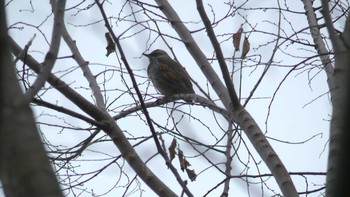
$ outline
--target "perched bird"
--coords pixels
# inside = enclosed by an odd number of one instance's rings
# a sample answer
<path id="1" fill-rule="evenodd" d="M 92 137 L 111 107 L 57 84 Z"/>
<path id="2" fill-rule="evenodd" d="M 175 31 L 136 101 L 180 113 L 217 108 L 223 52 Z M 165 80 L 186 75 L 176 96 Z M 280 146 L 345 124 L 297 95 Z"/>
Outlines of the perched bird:
<path id="1" fill-rule="evenodd" d="M 163 50 L 158 49 L 148 54 L 143 54 L 149 58 L 150 63 L 147 69 L 147 73 L 155 88 L 162 94 L 166 96 L 171 96 L 177 94 L 194 94 L 194 92 L 190 78 L 188 74 L 184 68 L 180 64 L 175 61 Z"/>

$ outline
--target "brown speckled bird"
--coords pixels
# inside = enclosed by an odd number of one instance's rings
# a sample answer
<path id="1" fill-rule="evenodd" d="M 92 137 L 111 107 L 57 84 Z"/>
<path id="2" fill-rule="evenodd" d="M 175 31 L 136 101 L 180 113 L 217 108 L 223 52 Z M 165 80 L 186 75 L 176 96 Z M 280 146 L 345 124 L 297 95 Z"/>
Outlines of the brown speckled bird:
<path id="1" fill-rule="evenodd" d="M 165 51 L 158 49 L 148 54 L 143 54 L 149 58 L 150 63 L 147 69 L 148 76 L 157 90 L 162 94 L 166 96 L 171 96 L 175 94 L 195 94 L 188 74 L 185 70 L 180 64 L 173 60 L 171 58 Z"/>

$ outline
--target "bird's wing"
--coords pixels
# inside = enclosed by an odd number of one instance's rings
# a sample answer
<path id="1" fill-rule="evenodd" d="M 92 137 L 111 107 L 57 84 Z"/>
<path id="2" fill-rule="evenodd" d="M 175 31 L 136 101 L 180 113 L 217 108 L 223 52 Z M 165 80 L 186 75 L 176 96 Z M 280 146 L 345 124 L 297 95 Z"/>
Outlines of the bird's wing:
<path id="1" fill-rule="evenodd" d="M 166 70 L 173 71 L 178 74 L 184 77 L 188 78 L 189 76 L 185 69 L 180 64 L 175 61 L 171 59 L 161 59 L 158 63 L 165 64 L 164 69 Z"/>
<path id="2" fill-rule="evenodd" d="M 170 66 L 168 65 L 170 64 L 163 63 L 159 63 L 158 65 L 160 70 L 162 71 L 161 73 L 163 74 L 165 79 L 167 79 L 172 82 L 178 82 L 180 80 L 179 77 L 178 73 Z"/>
<path id="3" fill-rule="evenodd" d="M 192 84 L 189 76 L 185 69 L 179 64 L 173 60 L 169 59 L 160 59 L 162 60 L 158 61 L 159 65 L 159 67 L 164 75 L 165 78 L 169 83 L 179 87 L 183 89 L 192 89 Z"/>

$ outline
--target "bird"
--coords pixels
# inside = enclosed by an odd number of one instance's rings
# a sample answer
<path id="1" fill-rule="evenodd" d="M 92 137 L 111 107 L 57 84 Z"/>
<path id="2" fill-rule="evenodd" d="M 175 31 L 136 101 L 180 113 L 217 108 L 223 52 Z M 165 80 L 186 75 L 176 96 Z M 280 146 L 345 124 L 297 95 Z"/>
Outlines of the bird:
<path id="1" fill-rule="evenodd" d="M 152 83 L 157 90 L 166 97 L 172 96 L 176 94 L 193 94 L 195 93 L 190 80 L 190 76 L 182 66 L 171 58 L 166 52 L 160 49 L 156 49 L 149 54 L 143 54 L 149 58 L 149 64 L 147 70 L 147 74 Z M 184 100 L 187 102 L 192 102 L 189 100 Z"/>

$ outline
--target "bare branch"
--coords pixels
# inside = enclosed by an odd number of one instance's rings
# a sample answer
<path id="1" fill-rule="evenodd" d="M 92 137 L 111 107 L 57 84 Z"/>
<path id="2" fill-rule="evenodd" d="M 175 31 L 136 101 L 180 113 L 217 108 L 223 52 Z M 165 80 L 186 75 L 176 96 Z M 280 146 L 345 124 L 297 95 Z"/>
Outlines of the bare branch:
<path id="1" fill-rule="evenodd" d="M 234 132 L 238 132 L 237 128 L 233 129 L 233 124 L 229 124 L 229 126 L 227 132 L 227 141 L 225 155 L 226 158 L 225 171 L 226 176 L 229 177 L 231 176 L 232 164 L 233 157 L 231 155 L 231 146 L 233 138 L 233 134 Z M 229 196 L 230 180 L 229 178 L 225 180 L 224 187 L 221 197 L 228 196 Z"/>
<path id="2" fill-rule="evenodd" d="M 329 149 L 326 185 L 326 196 L 330 197 L 335 196 L 346 196 L 350 195 L 350 191 L 347 186 L 349 182 L 348 178 L 350 161 L 347 155 L 349 148 L 350 137 L 349 132 L 349 121 L 350 103 L 349 105 L 350 93 L 349 87 L 350 79 L 350 67 L 349 69 L 350 61 L 350 41 L 349 37 L 350 33 L 349 11 L 348 11 L 343 34 L 338 36 L 333 25 L 332 19 L 330 14 L 329 3 L 328 1 L 322 0 L 322 4 L 323 14 L 330 37 L 334 48 L 335 66 L 333 75 L 334 87 L 333 91 L 331 91 L 332 109 L 332 118 L 330 128 L 330 134 Z"/>
<path id="3" fill-rule="evenodd" d="M 334 66 L 330 59 L 329 52 L 326 48 L 325 44 L 322 38 L 315 14 L 312 5 L 312 1 L 308 0 L 301 0 L 304 4 L 304 8 L 306 12 L 307 19 L 309 24 L 311 35 L 313 39 L 317 53 L 318 53 L 324 67 L 327 77 L 328 86 L 330 91 L 331 97 L 333 97 L 332 94 L 333 96 L 332 90 L 334 90 L 334 78 L 333 80 Z"/>
<path id="4" fill-rule="evenodd" d="M 207 31 L 208 35 L 216 54 L 225 83 L 228 92 L 231 100 L 233 110 L 235 110 L 241 107 L 232 81 L 227 66 L 219 43 L 213 30 L 212 25 L 207 15 L 203 6 L 203 2 L 200 0 L 196 0 L 197 8 L 200 15 Z"/>
<path id="5" fill-rule="evenodd" d="M 333 25 L 333 23 L 330 12 L 329 5 L 327 0 L 322 0 L 322 13 L 324 17 L 325 23 L 334 48 L 334 52 L 336 53 L 343 49 L 341 42 L 338 35 L 337 34 Z M 306 0 L 304 1 L 305 9 L 307 12 L 310 11 L 310 10 L 306 8 L 310 8 L 309 6 L 311 5 L 311 9 L 312 7 L 311 2 Z M 313 27 L 312 25 L 311 27 Z"/>
<path id="6" fill-rule="evenodd" d="M 57 58 L 57 55 L 59 50 L 61 37 L 62 28 L 64 23 L 64 12 L 66 0 L 61 0 L 56 2 L 58 3 L 53 7 L 55 7 L 54 11 L 55 15 L 54 20 L 54 24 L 52 32 L 52 36 L 50 48 L 45 57 L 45 61 L 44 61 L 40 71 L 35 81 L 32 86 L 31 85 L 25 94 L 26 99 L 29 103 L 35 96 L 39 91 L 45 84 L 49 75 L 50 74 L 53 67 Z"/>
<path id="7" fill-rule="evenodd" d="M 27 100 L 23 95 L 22 91 L 15 74 L 15 68 L 12 64 L 9 43 L 9 38 L 7 34 L 6 15 L 4 5 L 4 1 L 1 1 L 0 16 L 0 43 L 1 47 L 0 52 L 0 127 L 0 177 L 3 191 L 7 197 L 28 196 L 35 196 L 42 197 L 46 196 L 57 197 L 63 197 L 63 195 L 52 167 L 48 159 L 37 128 L 35 122 L 34 116 Z"/>
<path id="8" fill-rule="evenodd" d="M 62 36 L 68 46 L 73 54 L 73 57 L 79 65 L 84 74 L 83 76 L 86 78 L 89 83 L 89 85 L 91 89 L 96 100 L 96 104 L 99 108 L 104 109 L 105 109 L 105 104 L 100 88 L 97 83 L 95 78 L 92 73 L 88 65 L 90 63 L 84 59 L 79 51 L 78 47 L 76 45 L 75 41 L 73 41 L 66 28 L 65 25 L 62 27 Z"/>

